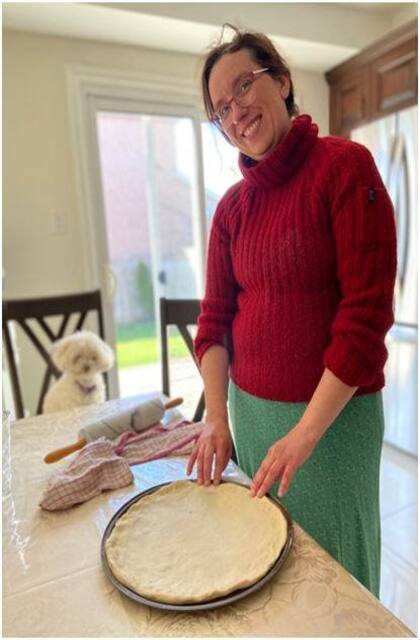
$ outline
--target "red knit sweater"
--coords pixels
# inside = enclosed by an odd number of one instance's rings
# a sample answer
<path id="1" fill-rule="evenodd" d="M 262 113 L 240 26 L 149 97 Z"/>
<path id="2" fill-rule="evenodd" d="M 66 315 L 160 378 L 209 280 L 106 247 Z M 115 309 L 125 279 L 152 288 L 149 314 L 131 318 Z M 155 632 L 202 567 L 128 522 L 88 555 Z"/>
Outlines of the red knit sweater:
<path id="1" fill-rule="evenodd" d="M 383 369 L 387 355 L 383 338 L 393 322 L 392 302 L 396 268 L 396 238 L 392 204 L 369 151 L 360 144 L 336 137 L 318 137 L 318 128 L 306 114 L 295 118 L 287 135 L 268 157 L 257 163 L 243 155 L 238 159 L 244 179 L 231 187 L 220 201 L 213 219 L 208 251 L 206 287 L 195 345 L 196 356 L 199 362 L 208 348 L 216 344 L 224 345 L 230 353 L 231 377 L 240 388 L 258 397 L 279 401 L 309 401 L 326 367 L 346 384 L 359 387 L 358 394 L 376 391 L 384 386 Z"/>

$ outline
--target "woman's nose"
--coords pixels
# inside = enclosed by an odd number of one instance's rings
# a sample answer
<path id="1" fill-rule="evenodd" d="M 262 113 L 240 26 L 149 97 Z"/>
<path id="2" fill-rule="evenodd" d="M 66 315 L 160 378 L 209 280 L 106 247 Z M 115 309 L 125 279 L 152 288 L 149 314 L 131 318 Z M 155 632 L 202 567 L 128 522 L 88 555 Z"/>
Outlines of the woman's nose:
<path id="1" fill-rule="evenodd" d="M 233 100 L 231 105 L 232 111 L 232 123 L 236 125 L 241 119 L 246 112 L 247 108 L 242 106 L 238 104 Z"/>

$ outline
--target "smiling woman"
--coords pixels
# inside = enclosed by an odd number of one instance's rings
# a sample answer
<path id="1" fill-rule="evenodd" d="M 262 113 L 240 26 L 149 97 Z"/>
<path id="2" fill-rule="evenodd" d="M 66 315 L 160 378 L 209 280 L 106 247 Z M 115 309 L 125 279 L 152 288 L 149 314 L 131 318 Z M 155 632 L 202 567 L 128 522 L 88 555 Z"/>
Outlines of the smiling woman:
<path id="1" fill-rule="evenodd" d="M 208 117 L 239 152 L 239 166 L 243 179 L 228 189 L 214 215 L 208 251 L 206 284 L 195 347 L 205 386 L 207 413 L 205 427 L 187 463 L 188 474 L 196 463 L 199 484 L 218 483 L 230 456 L 232 444 L 226 400 L 240 466 L 252 478 L 251 495 L 261 497 L 267 492 L 280 495 L 293 518 L 371 591 L 379 594 L 380 558 L 379 467 L 383 435 L 382 388 L 384 384 L 383 369 L 387 355 L 384 338 L 393 321 L 392 301 L 396 267 L 396 238 L 392 204 L 369 151 L 360 144 L 330 136 L 318 137 L 318 127 L 307 114 L 298 115 L 290 71 L 266 35 L 234 29 L 233 39 L 212 49 L 205 60 L 202 75 L 203 97 Z"/>
<path id="2" fill-rule="evenodd" d="M 240 40 L 215 48 L 207 58 L 202 75 L 202 86 L 205 109 L 210 120 L 217 123 L 225 137 L 241 151 L 256 159 L 261 159 L 287 131 L 290 125 L 290 117 L 299 113 L 294 101 L 294 90 L 289 68 L 267 37 L 245 32 Z M 249 117 L 242 122 L 240 128 L 235 126 L 244 109 L 249 113 Z M 260 109 L 265 109 L 266 126 L 259 132 L 262 116 Z M 275 84 L 271 79 L 278 80 Z"/>
<path id="3" fill-rule="evenodd" d="M 215 105 L 222 105 L 224 109 L 229 107 L 223 128 L 228 138 L 240 151 L 257 160 L 262 159 L 277 143 L 285 134 L 290 126 L 290 118 L 284 101 L 290 91 L 290 80 L 285 76 L 274 82 L 268 73 L 262 74 L 263 69 L 253 68 L 256 64 L 247 50 L 242 50 L 224 56 L 213 68 L 209 78 L 209 90 Z M 251 83 L 253 87 L 248 90 L 253 100 L 244 101 L 235 99 L 237 92 L 244 82 Z M 215 111 L 214 118 L 218 119 L 220 111 Z M 233 99 L 228 97 L 233 90 Z M 260 126 L 264 117 L 264 127 Z M 258 88 L 255 86 L 259 77 Z"/>

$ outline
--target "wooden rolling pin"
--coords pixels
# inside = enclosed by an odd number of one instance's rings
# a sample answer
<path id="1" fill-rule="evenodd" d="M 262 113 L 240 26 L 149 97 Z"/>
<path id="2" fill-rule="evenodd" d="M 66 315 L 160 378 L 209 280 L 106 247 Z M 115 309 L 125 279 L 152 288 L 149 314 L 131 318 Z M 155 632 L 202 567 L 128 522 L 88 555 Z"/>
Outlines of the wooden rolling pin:
<path id="1" fill-rule="evenodd" d="M 78 433 L 79 440 L 75 443 L 48 453 L 44 458 L 44 462 L 49 463 L 53 463 L 78 450 L 83 448 L 87 443 L 102 437 L 112 440 L 125 431 L 133 431 L 140 432 L 161 421 L 166 411 L 179 405 L 183 402 L 183 398 L 176 398 L 164 404 L 158 397 L 141 405 L 123 414 L 118 414 L 110 418 L 83 427 Z"/>

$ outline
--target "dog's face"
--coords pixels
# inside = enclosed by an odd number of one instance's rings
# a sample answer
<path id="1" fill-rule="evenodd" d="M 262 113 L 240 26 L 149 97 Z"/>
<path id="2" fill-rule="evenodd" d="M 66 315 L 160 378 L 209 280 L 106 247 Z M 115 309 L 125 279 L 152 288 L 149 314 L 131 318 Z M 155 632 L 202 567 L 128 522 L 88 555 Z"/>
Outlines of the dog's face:
<path id="1" fill-rule="evenodd" d="M 69 362 L 69 369 L 73 374 L 77 376 L 94 374 L 106 370 L 100 361 L 100 357 L 95 350 L 86 349 L 88 350 L 75 351 Z"/>
<path id="2" fill-rule="evenodd" d="M 54 343 L 51 352 L 51 356 L 54 363 L 60 371 L 71 372 L 75 377 L 82 378 L 88 378 L 98 373 L 109 370 L 114 365 L 114 356 L 110 347 L 97 336 L 93 333 L 88 331 L 84 331 L 73 334 Z"/>

